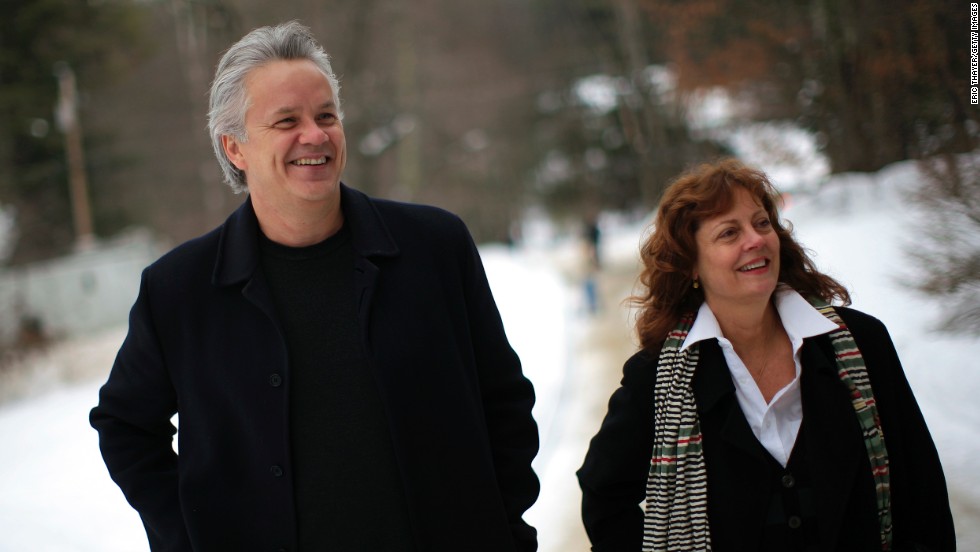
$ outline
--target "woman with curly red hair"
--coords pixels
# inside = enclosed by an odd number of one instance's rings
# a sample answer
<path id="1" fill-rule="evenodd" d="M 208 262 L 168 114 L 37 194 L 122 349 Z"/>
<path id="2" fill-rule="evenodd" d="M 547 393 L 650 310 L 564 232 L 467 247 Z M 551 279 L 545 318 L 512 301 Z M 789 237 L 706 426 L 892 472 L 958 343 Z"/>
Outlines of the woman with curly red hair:
<path id="1" fill-rule="evenodd" d="M 641 248 L 643 293 L 632 299 L 639 307 L 637 331 L 642 349 L 625 363 L 622 384 L 609 401 L 609 410 L 578 474 L 583 493 L 583 520 L 595 551 L 714 550 L 955 550 L 955 540 L 944 477 L 936 449 L 909 386 L 889 334 L 879 320 L 848 307 L 851 298 L 843 285 L 819 271 L 778 213 L 779 196 L 765 174 L 731 158 L 695 167 L 672 183 L 661 200 L 652 232 Z"/>

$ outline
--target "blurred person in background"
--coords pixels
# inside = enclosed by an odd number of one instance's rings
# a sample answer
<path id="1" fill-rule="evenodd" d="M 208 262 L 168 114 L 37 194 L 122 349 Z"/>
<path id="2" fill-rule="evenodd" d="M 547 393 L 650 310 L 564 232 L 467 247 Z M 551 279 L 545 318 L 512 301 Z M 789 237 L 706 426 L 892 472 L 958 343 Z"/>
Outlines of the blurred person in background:
<path id="1" fill-rule="evenodd" d="M 536 532 L 521 517 L 537 498 L 539 483 L 530 465 L 539 443 L 531 411 L 535 395 L 505 334 L 478 252 L 461 219 L 437 208 L 373 199 L 341 183 L 346 151 L 338 82 L 326 55 L 305 26 L 292 22 L 254 30 L 230 48 L 220 60 L 211 89 L 209 123 L 214 149 L 228 183 L 246 199 L 222 226 L 169 252 L 144 271 L 129 330 L 91 416 L 110 475 L 142 518 L 152 550 L 536 551 Z M 173 449 L 174 414 L 179 419 L 178 452 Z"/>
<path id="2" fill-rule="evenodd" d="M 847 289 L 818 270 L 777 212 L 778 196 L 764 174 L 730 158 L 697 167 L 674 181 L 663 196 L 652 233 L 642 247 L 644 293 L 633 299 L 639 306 L 637 329 L 642 349 L 625 363 L 621 387 L 611 396 L 607 414 L 577 475 L 583 492 L 582 517 L 595 551 L 686 550 L 745 551 L 845 550 L 948 551 L 956 548 L 945 479 L 935 447 L 884 324 L 869 315 L 829 302 L 851 303 Z"/>

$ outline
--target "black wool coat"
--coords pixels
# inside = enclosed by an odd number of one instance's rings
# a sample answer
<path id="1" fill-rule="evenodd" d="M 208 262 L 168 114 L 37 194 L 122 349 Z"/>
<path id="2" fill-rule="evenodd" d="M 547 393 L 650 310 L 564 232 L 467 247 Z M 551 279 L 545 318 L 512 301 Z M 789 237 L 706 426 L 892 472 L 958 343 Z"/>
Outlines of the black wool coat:
<path id="1" fill-rule="evenodd" d="M 880 551 L 875 493 L 868 455 L 853 406 L 837 374 L 834 350 L 827 335 L 805 339 L 801 354 L 801 386 L 803 421 L 797 443 L 805 439 L 804 455 L 798 462 L 809 474 L 816 517 L 816 541 L 810 551 Z M 935 447 L 903 371 L 888 331 L 879 320 L 855 310 L 838 307 L 837 311 L 848 326 L 865 360 L 877 406 L 890 464 L 894 551 L 955 551 L 955 539 L 945 479 Z M 768 515 L 769 498 L 780 491 L 780 475 L 773 476 L 774 461 L 756 439 L 737 402 L 734 384 L 717 340 L 701 341 L 699 361 L 692 384 L 701 425 L 707 477 L 709 527 L 714 552 L 763 551 L 762 534 Z M 643 512 L 639 504 L 644 500 L 654 436 L 654 392 L 659 351 L 641 351 L 626 362 L 621 386 L 610 399 L 608 412 L 577 475 L 583 492 L 583 520 L 595 552 L 639 552 L 642 546 Z"/>
<path id="2" fill-rule="evenodd" d="M 175 248 L 144 271 L 138 297 L 131 311 L 129 331 L 90 417 L 111 476 L 141 516 L 153 551 L 296 550 L 296 519 L 291 478 L 288 407 L 290 374 L 286 348 L 258 257 L 258 223 L 249 199 L 219 229 Z M 537 533 L 521 519 L 538 495 L 539 484 L 530 464 L 538 449 L 537 429 L 531 415 L 535 394 L 508 342 L 475 245 L 460 218 L 439 209 L 374 199 L 342 185 L 341 204 L 354 249 L 354 293 L 365 355 L 383 402 L 418 551 L 535 551 Z M 172 447 L 174 413 L 179 414 L 178 457 Z"/>

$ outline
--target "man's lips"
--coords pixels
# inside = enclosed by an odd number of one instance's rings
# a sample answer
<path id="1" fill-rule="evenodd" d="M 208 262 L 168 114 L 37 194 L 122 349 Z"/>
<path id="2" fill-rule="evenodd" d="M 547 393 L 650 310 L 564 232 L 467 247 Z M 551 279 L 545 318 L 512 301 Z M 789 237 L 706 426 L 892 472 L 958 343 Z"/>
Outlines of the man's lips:
<path id="1" fill-rule="evenodd" d="M 290 163 L 297 166 L 317 166 L 326 164 L 328 160 L 328 157 L 324 156 L 318 157 L 306 157 L 294 160 Z"/>

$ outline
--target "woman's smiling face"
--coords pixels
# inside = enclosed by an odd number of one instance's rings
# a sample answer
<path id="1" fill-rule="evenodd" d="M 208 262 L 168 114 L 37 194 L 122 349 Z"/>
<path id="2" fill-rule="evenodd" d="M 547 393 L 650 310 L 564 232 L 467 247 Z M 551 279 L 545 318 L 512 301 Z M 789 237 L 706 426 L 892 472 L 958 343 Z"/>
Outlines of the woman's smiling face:
<path id="1" fill-rule="evenodd" d="M 766 210 L 745 188 L 736 187 L 732 206 L 727 212 L 702 220 L 696 232 L 697 258 L 693 275 L 703 288 L 706 301 L 716 314 L 726 308 L 757 303 L 766 304 L 778 284 L 780 243 Z"/>

